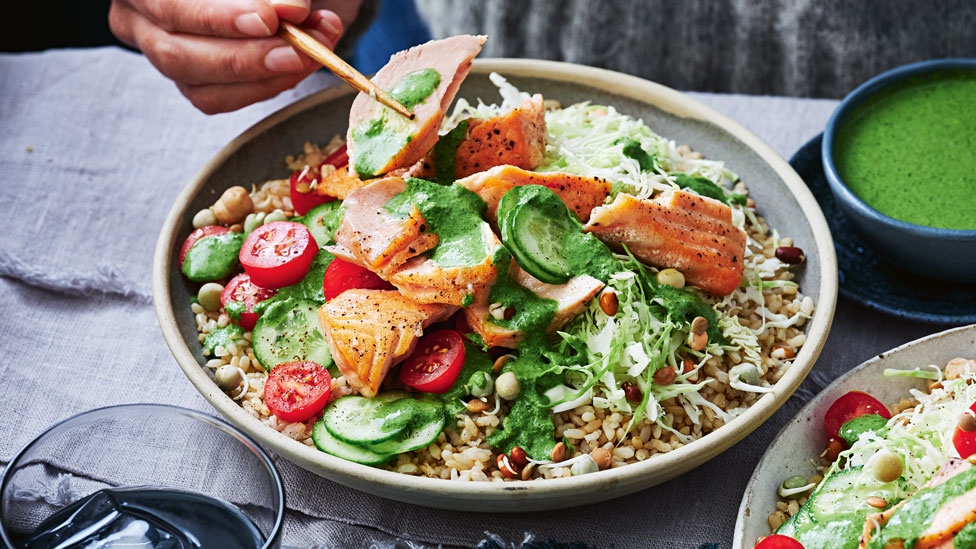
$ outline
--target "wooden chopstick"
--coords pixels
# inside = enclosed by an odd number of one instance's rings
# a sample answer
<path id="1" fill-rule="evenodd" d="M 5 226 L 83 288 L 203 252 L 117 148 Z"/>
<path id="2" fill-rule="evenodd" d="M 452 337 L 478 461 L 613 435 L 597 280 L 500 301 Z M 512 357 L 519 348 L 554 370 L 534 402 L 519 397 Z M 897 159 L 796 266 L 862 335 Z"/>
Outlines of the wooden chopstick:
<path id="1" fill-rule="evenodd" d="M 337 55 L 299 27 L 289 22 L 280 21 L 278 35 L 297 48 L 333 72 L 337 76 L 356 89 L 364 93 L 409 119 L 413 119 L 416 115 L 348 64 Z"/>

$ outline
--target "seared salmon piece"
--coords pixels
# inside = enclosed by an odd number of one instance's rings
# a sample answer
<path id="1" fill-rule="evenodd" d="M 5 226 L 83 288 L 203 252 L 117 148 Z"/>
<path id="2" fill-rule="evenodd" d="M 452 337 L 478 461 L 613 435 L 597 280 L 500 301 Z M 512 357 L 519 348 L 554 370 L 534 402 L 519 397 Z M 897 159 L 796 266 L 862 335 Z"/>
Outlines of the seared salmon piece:
<path id="1" fill-rule="evenodd" d="M 323 176 L 321 181 L 314 188 L 314 193 L 321 196 L 325 196 L 337 198 L 344 201 L 354 190 L 367 185 L 373 181 L 360 179 L 355 173 L 351 173 L 347 165 L 343 167 L 336 169 Z"/>
<path id="2" fill-rule="evenodd" d="M 375 397 L 390 367 L 409 356 L 427 326 L 447 318 L 456 311 L 456 307 L 446 305 L 420 304 L 392 290 L 375 290 L 349 289 L 319 308 L 318 317 L 335 362 L 348 384 L 366 397 Z"/>
<path id="3" fill-rule="evenodd" d="M 336 245 L 328 248 L 330 252 L 342 258 L 363 266 L 385 279 L 410 259 L 434 248 L 438 242 L 438 236 L 428 231 L 427 223 L 416 206 L 405 219 L 396 217 L 385 208 L 388 201 L 406 189 L 406 183 L 398 177 L 388 177 L 373 182 L 350 193 L 342 204 L 346 210 L 335 236 Z"/>
<path id="4" fill-rule="evenodd" d="M 387 280 L 399 289 L 402 294 L 421 303 L 443 303 L 457 306 L 461 306 L 468 294 L 476 296 L 487 292 L 487 288 L 496 280 L 497 272 L 492 260 L 493 251 L 502 243 L 486 223 L 482 223 L 482 239 L 485 244 L 484 260 L 475 265 L 465 266 L 442 267 L 426 256 L 413 258 L 389 276 Z"/>
<path id="5" fill-rule="evenodd" d="M 589 221 L 583 228 L 619 251 L 625 247 L 641 261 L 660 268 L 673 268 L 682 272 L 689 283 L 713 295 L 722 296 L 733 292 L 741 282 L 743 270 L 743 260 L 747 238 L 745 232 L 733 225 L 729 206 L 710 198 L 680 190 L 651 200 L 641 199 L 620 193 L 611 204 L 593 209 Z"/>
<path id="6" fill-rule="evenodd" d="M 908 519 L 928 523 L 928 527 L 919 535 L 913 547 L 917 549 L 951 549 L 954 545 L 953 538 L 966 525 L 976 522 L 976 487 L 947 500 L 930 516 L 902 517 Z M 942 484 L 960 474 L 971 474 L 972 465 L 969 461 L 952 457 L 929 482 L 917 493 L 885 511 L 867 516 L 859 543 L 859 549 L 866 548 L 871 539 L 885 528 L 895 514 L 925 490 Z M 906 539 L 890 539 L 885 548 L 904 547 Z"/>
<path id="7" fill-rule="evenodd" d="M 533 170 L 542 164 L 545 156 L 546 138 L 545 110 L 542 95 L 536 94 L 518 107 L 506 113 L 487 119 L 468 118 L 465 134 L 455 152 L 453 179 L 460 179 L 493 167 L 507 164 L 528 170 Z M 413 176 L 428 179 L 436 179 L 436 153 L 432 151 L 410 171 Z"/>
<path id="8" fill-rule="evenodd" d="M 512 260 L 511 265 L 511 275 L 516 282 L 534 293 L 539 297 L 556 301 L 557 309 L 553 319 L 547 328 L 548 333 L 553 333 L 561 328 L 570 320 L 582 312 L 590 299 L 594 298 L 605 285 L 600 281 L 588 275 L 577 276 L 560 285 L 552 285 L 541 282 L 520 268 Z M 494 323 L 489 313 L 488 290 L 480 295 L 474 304 L 463 310 L 469 326 L 482 337 L 486 345 L 510 348 L 516 348 L 523 338 L 523 332 L 506 328 Z"/>
<path id="9" fill-rule="evenodd" d="M 445 113 L 470 69 L 472 60 L 479 53 L 486 38 L 482 36 L 460 35 L 419 45 L 393 55 L 390 60 L 371 80 L 383 90 L 392 90 L 406 75 L 432 68 L 439 74 L 439 83 L 431 95 L 411 108 L 416 118 L 409 120 L 363 93 L 356 96 L 350 111 L 347 145 L 350 158 L 350 165 L 362 179 L 376 177 L 396 169 L 411 166 L 426 155 L 438 140 L 438 130 Z M 370 142 L 369 135 L 382 137 L 379 141 Z M 389 140 L 395 136 L 399 136 L 397 143 Z M 402 143 L 402 147 L 390 146 Z"/>
<path id="10" fill-rule="evenodd" d="M 487 203 L 487 216 L 492 223 L 497 222 L 497 206 L 503 195 L 513 187 L 524 185 L 542 185 L 553 191 L 582 222 L 587 222 L 593 209 L 603 204 L 610 191 L 610 183 L 603 179 L 579 176 L 560 172 L 530 172 L 515 166 L 504 165 L 495 167 L 487 171 L 475 174 L 457 181 L 458 184 L 475 193 Z"/>

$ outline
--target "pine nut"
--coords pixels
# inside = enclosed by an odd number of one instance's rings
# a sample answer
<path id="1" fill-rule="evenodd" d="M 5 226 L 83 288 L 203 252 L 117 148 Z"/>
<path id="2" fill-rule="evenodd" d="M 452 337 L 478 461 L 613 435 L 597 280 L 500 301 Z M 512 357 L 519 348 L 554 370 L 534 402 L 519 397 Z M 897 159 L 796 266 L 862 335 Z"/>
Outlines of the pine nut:
<path id="1" fill-rule="evenodd" d="M 603 448 L 597 448 L 590 453 L 590 455 L 596 463 L 599 469 L 602 470 L 609 468 L 611 461 L 611 453 L 607 450 Z"/>
<path id="2" fill-rule="evenodd" d="M 969 433 L 970 432 L 976 431 L 976 417 L 972 410 L 968 410 L 959 417 L 958 424 L 958 428 L 962 431 Z"/>
<path id="3" fill-rule="evenodd" d="M 616 293 L 612 290 L 607 290 L 601 294 L 599 302 L 602 310 L 607 316 L 612 317 L 616 315 L 619 309 L 619 302 Z"/>
<path id="4" fill-rule="evenodd" d="M 671 367 L 667 365 L 661 368 L 660 368 L 653 373 L 653 378 L 656 383 L 660 385 L 670 385 L 675 381 L 677 372 Z"/>
<path id="5" fill-rule="evenodd" d="M 478 398 L 474 398 L 467 402 L 465 406 L 468 411 L 474 413 L 480 413 L 485 411 L 489 409 L 488 404 Z"/>
<path id="6" fill-rule="evenodd" d="M 866 498 L 865 502 L 869 505 L 876 508 L 883 508 L 887 506 L 887 502 L 883 498 L 876 496 L 871 496 Z"/>
<path id="7" fill-rule="evenodd" d="M 560 462 L 564 460 L 566 455 L 566 445 L 562 442 L 558 442 L 551 453 L 551 458 L 553 462 Z"/>

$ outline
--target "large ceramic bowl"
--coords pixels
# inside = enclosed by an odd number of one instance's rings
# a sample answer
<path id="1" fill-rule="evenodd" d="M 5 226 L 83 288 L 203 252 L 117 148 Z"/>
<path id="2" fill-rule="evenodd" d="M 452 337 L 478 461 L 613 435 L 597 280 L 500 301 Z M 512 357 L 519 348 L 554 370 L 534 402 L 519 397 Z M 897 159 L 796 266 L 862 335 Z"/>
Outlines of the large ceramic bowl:
<path id="1" fill-rule="evenodd" d="M 836 168 L 834 158 L 837 136 L 847 119 L 859 106 L 872 97 L 909 77 L 945 70 L 963 70 L 976 72 L 976 59 L 944 59 L 910 64 L 887 71 L 869 80 L 847 95 L 834 112 L 824 131 L 821 151 L 825 174 L 836 203 L 861 236 L 887 260 L 899 267 L 928 277 L 965 282 L 976 282 L 976 230 L 964 230 L 929 227 L 906 222 L 882 214 L 863 201 L 848 188 Z"/>
<path id="2" fill-rule="evenodd" d="M 909 369 L 935 364 L 943 365 L 954 357 L 976 357 L 976 324 L 937 333 L 898 347 L 865 362 L 837 379 L 810 401 L 780 431 L 759 462 L 743 496 L 734 533 L 733 549 L 748 549 L 753 547 L 759 537 L 770 535 L 767 516 L 776 510 L 778 488 L 784 480 L 794 475 L 811 476 L 815 471 L 814 459 L 822 452 L 828 436 L 822 419 L 830 405 L 840 396 L 852 390 L 868 391 L 881 402 L 888 403 L 896 402 L 908 395 L 909 389 L 925 389 L 929 381 L 905 377 L 883 377 L 884 368 Z"/>
<path id="3" fill-rule="evenodd" d="M 301 100 L 262 121 L 225 146 L 184 189 L 169 214 L 158 241 L 154 259 L 153 288 L 157 316 L 167 343 L 189 380 L 215 408 L 231 422 L 281 456 L 317 474 L 356 489 L 405 502 L 436 507 L 485 511 L 513 511 L 550 509 L 595 502 L 638 491 L 677 476 L 705 462 L 746 436 L 780 407 L 802 381 L 821 351 L 834 314 L 837 291 L 837 265 L 830 233 L 822 213 L 811 193 L 789 165 L 761 140 L 732 120 L 674 90 L 637 78 L 604 70 L 556 62 L 479 59 L 461 88 L 458 97 L 498 102 L 498 92 L 486 76 L 496 70 L 520 88 L 569 104 L 586 100 L 615 106 L 619 111 L 641 118 L 661 134 L 699 150 L 709 158 L 722 159 L 749 184 L 752 195 L 770 224 L 805 249 L 807 260 L 797 272 L 801 289 L 818 304 L 814 317 L 807 325 L 807 339 L 788 373 L 750 409 L 720 429 L 680 449 L 625 467 L 572 478 L 510 483 L 475 483 L 413 477 L 348 462 L 287 438 L 248 415 L 216 386 L 203 358 L 189 305 L 189 287 L 181 277 L 175 261 L 179 246 L 190 231 L 192 214 L 210 205 L 227 187 L 287 176 L 282 158 L 301 150 L 305 141 L 325 142 L 335 134 L 345 134 L 353 92 L 345 87 L 327 89 Z"/>

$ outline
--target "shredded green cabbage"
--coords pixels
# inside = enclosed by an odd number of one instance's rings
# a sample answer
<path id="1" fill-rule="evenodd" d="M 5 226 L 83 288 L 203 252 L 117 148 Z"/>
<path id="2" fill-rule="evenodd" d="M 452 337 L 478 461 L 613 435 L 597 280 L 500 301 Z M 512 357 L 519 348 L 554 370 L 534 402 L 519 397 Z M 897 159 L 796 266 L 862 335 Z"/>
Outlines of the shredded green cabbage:
<path id="1" fill-rule="evenodd" d="M 953 444 L 952 439 L 958 419 L 976 400 L 976 373 L 966 372 L 961 378 L 942 381 L 942 387 L 934 389 L 929 393 L 911 389 L 911 394 L 919 404 L 894 416 L 888 422 L 882 436 L 873 432 L 864 433 L 850 448 L 840 453 L 838 459 L 825 474 L 825 478 L 838 470 L 865 464 L 880 450 L 887 449 L 901 456 L 904 464 L 903 478 L 906 482 L 905 493 L 900 497 L 907 497 L 922 488 L 950 458 L 959 456 Z"/>
<path id="2" fill-rule="evenodd" d="M 707 360 L 731 353 L 739 364 L 752 364 L 763 374 L 759 336 L 767 326 L 786 328 L 809 318 L 813 308 L 790 315 L 774 313 L 766 307 L 763 290 L 796 284 L 777 278 L 786 266 L 774 257 L 765 257 L 761 243 L 749 238 L 745 257 L 743 286 L 722 300 L 709 300 L 718 318 L 717 332 L 725 341 L 710 337 L 706 349 L 694 352 L 685 343 L 690 327 L 686 320 L 673 319 L 640 277 L 649 275 L 630 256 L 617 257 L 631 267 L 612 276 L 606 285 L 617 293 L 619 308 L 615 317 L 607 317 L 596 299 L 560 333 L 562 348 L 551 356 L 551 372 L 563 374 L 564 382 L 546 393 L 554 414 L 589 403 L 596 407 L 633 414 L 631 426 L 646 417 L 685 443 L 694 439 L 673 429 L 660 402 L 675 398 L 695 424 L 700 424 L 704 409 L 709 408 L 715 417 L 728 422 L 745 409 L 724 410 L 699 394 L 712 378 L 703 371 Z M 609 107 L 582 103 L 546 111 L 548 137 L 545 162 L 537 171 L 557 171 L 606 179 L 612 183 L 610 201 L 621 192 L 648 199 L 678 189 L 673 174 L 683 173 L 708 179 L 730 197 L 746 190 L 737 177 L 720 162 L 681 155 L 675 142 L 662 137 L 641 121 Z M 468 117 L 490 118 L 520 106 L 530 95 L 516 88 L 494 72 L 488 77 L 499 88 L 502 104 L 470 103 L 462 98 L 441 128 L 443 134 Z M 729 201 L 735 226 L 745 229 L 762 227 L 754 209 L 736 200 Z M 662 386 L 653 381 L 654 372 L 665 366 L 681 371 L 681 358 L 695 358 L 695 369 L 677 375 L 674 383 Z M 764 318 L 759 330 L 742 325 L 732 311 L 752 307 Z M 753 386 L 732 378 L 726 380 L 739 390 L 760 393 L 771 390 L 767 382 Z M 624 382 L 635 383 L 643 392 L 643 402 L 629 402 L 622 387 Z M 651 158 L 654 170 L 642 169 L 640 163 Z M 638 144 L 646 156 L 630 148 Z M 698 295 L 692 288 L 683 291 Z"/>

